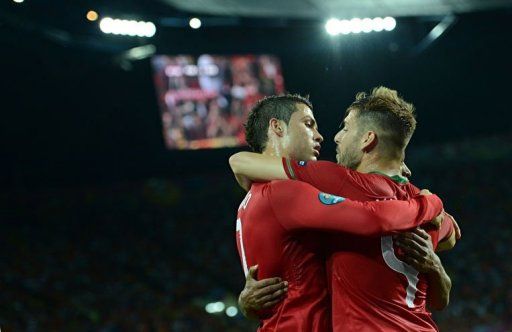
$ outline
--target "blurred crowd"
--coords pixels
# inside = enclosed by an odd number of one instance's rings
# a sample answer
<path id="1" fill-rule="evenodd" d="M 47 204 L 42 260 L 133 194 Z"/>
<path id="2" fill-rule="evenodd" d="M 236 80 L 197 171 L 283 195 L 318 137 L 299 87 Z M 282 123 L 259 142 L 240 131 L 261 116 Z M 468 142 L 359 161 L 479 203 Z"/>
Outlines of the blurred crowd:
<path id="1" fill-rule="evenodd" d="M 256 325 L 241 316 L 229 317 L 224 313 L 210 314 L 205 311 L 205 304 L 221 300 L 228 305 L 236 305 L 236 297 L 244 281 L 234 239 L 236 210 L 244 194 L 227 171 L 223 173 L 167 179 L 162 178 L 120 183 L 18 189 L 1 193 L 0 206 L 2 240 L 0 246 L 3 255 L 0 261 L 0 328 L 4 331 L 89 331 L 115 332 L 126 331 L 212 331 L 252 331 Z M 512 330 L 512 229 L 509 224 L 512 216 L 512 176 L 509 172 L 511 158 L 502 156 L 479 158 L 463 161 L 448 157 L 441 163 L 435 158 L 440 149 L 424 149 L 415 154 L 411 164 L 414 183 L 441 195 L 447 208 L 457 219 L 463 230 L 463 238 L 453 251 L 440 255 L 453 282 L 450 307 L 434 315 L 442 331 L 494 332 Z M 452 147 L 446 151 L 457 151 L 464 148 Z"/>
<path id="2" fill-rule="evenodd" d="M 278 59 L 268 55 L 218 56 L 205 54 L 196 58 L 191 56 L 158 56 L 153 59 L 153 66 L 155 70 L 155 81 L 162 117 L 165 142 L 168 147 L 173 149 L 233 146 L 244 144 L 244 131 L 243 124 L 252 106 L 258 100 L 265 96 L 283 93 L 284 89 L 284 84 Z"/>

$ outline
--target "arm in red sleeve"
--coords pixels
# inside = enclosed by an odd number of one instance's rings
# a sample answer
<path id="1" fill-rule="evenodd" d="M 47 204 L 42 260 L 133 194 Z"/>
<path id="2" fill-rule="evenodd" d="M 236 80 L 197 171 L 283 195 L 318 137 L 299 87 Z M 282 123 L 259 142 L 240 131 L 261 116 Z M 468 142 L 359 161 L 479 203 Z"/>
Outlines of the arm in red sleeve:
<path id="1" fill-rule="evenodd" d="M 308 183 L 324 192 L 339 192 L 349 176 L 349 172 L 348 169 L 335 163 L 327 161 L 296 161 L 291 159 L 283 158 L 282 160 L 284 169 L 289 179 L 293 179 Z"/>
<path id="2" fill-rule="evenodd" d="M 275 216 L 284 228 L 288 230 L 309 229 L 307 228 L 326 231 L 338 231 L 367 236 L 375 236 L 416 227 L 438 215 L 442 210 L 442 202 L 436 195 L 420 196 L 408 201 L 400 201 L 396 200 L 384 201 L 358 202 L 323 193 L 306 183 L 295 181 L 274 181 L 269 188 L 269 201 Z"/>
<path id="3" fill-rule="evenodd" d="M 433 245 L 436 251 L 437 252 L 444 251 L 452 249 L 455 245 L 457 241 L 456 227 L 454 223 L 456 223 L 453 217 L 448 212 L 443 211 L 444 216 L 443 221 L 440 228 L 436 234 L 431 232 Z M 418 194 L 420 191 L 420 189 L 412 185 L 413 190 L 413 194 Z"/>
<path id="4" fill-rule="evenodd" d="M 446 239 L 450 237 L 454 232 L 454 226 L 452 218 L 448 213 L 444 212 L 444 216 L 443 221 L 439 230 L 439 242 L 441 242 Z"/>
<path id="5" fill-rule="evenodd" d="M 439 233 L 438 242 L 434 244 L 436 252 L 451 250 L 455 245 L 457 241 L 455 221 L 452 216 L 445 212 L 444 213 L 444 218 L 440 228 Z"/>

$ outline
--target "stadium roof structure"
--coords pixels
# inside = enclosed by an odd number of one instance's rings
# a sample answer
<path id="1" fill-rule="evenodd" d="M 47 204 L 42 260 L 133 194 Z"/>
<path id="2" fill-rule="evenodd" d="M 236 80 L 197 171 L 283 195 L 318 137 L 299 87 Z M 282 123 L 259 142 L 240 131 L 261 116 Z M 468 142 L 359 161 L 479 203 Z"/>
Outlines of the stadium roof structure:
<path id="1" fill-rule="evenodd" d="M 201 14 L 231 16 L 262 17 L 311 18 L 323 18 L 333 16 L 340 18 L 392 16 L 396 17 L 413 16 L 427 16 L 456 14 L 504 8 L 512 8 L 512 0 L 276 0 L 261 0 L 257 1 L 237 0 L 161 0 L 180 10 Z"/>

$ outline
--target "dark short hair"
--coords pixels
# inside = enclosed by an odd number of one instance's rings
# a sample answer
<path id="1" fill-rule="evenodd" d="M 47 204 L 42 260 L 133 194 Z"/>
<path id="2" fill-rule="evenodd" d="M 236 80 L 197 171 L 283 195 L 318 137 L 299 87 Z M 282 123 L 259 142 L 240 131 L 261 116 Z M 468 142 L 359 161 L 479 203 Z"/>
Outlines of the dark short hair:
<path id="1" fill-rule="evenodd" d="M 312 109 L 314 108 L 308 98 L 297 94 L 283 94 L 285 95 L 272 96 L 266 97 L 258 101 L 251 110 L 248 116 L 247 123 L 244 124 L 246 135 L 246 141 L 253 151 L 260 153 L 265 149 L 268 138 L 269 121 L 273 118 L 284 121 L 288 125 L 291 115 L 297 110 L 297 104 L 302 103 Z"/>

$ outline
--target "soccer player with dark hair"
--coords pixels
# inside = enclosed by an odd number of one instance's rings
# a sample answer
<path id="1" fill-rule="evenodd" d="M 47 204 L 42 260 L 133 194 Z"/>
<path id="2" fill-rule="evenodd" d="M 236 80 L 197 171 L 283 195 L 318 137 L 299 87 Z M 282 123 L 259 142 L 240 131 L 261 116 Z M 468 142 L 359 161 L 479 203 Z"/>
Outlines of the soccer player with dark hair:
<path id="1" fill-rule="evenodd" d="M 257 278 L 279 277 L 287 281 L 287 296 L 280 302 L 256 313 L 261 322 L 259 331 L 331 331 L 330 305 L 325 269 L 324 244 L 335 233 L 363 237 L 389 236 L 395 231 L 410 229 L 429 222 L 442 212 L 442 204 L 438 197 L 425 190 L 424 195 L 416 195 L 409 200 L 398 200 L 358 202 L 321 192 L 305 182 L 287 180 L 253 184 L 238 210 L 236 229 L 237 246 L 245 274 L 250 275 L 249 266 L 258 265 Z M 278 158 L 285 157 L 299 160 L 316 161 L 323 138 L 318 131 L 309 100 L 296 95 L 285 95 L 265 98 L 252 109 L 246 128 L 248 141 L 261 156 Z M 230 160 L 232 164 L 237 160 Z"/>
<path id="2" fill-rule="evenodd" d="M 434 250 L 449 249 L 454 246 L 456 234 L 460 238 L 460 230 L 450 215 L 444 213 L 444 219 L 440 230 L 429 228 L 415 230 L 401 235 L 393 242 L 392 237 L 371 238 L 348 235 L 332 237 L 328 255 L 327 267 L 333 307 L 333 327 L 335 331 L 433 331 L 438 330 L 425 305 L 440 310 L 448 304 L 451 282 Z M 419 191 L 401 174 L 409 172 L 403 162 L 406 147 L 416 127 L 414 107 L 399 97 L 395 91 L 382 87 L 373 90 L 371 94 L 358 93 L 355 102 L 347 109 L 343 127 L 336 136 L 338 165 L 323 161 L 315 162 L 295 161 L 290 158 L 278 158 L 244 152 L 236 154 L 229 159 L 236 177 L 247 187 L 251 181 L 292 178 L 307 182 L 324 191 L 363 201 L 410 198 Z M 248 310 L 265 304 L 264 298 L 276 302 L 283 291 L 277 284 L 265 287 L 269 280 L 255 281 L 249 277 L 245 288 L 241 295 L 241 306 Z M 273 295 L 259 296 L 271 289 Z"/>

